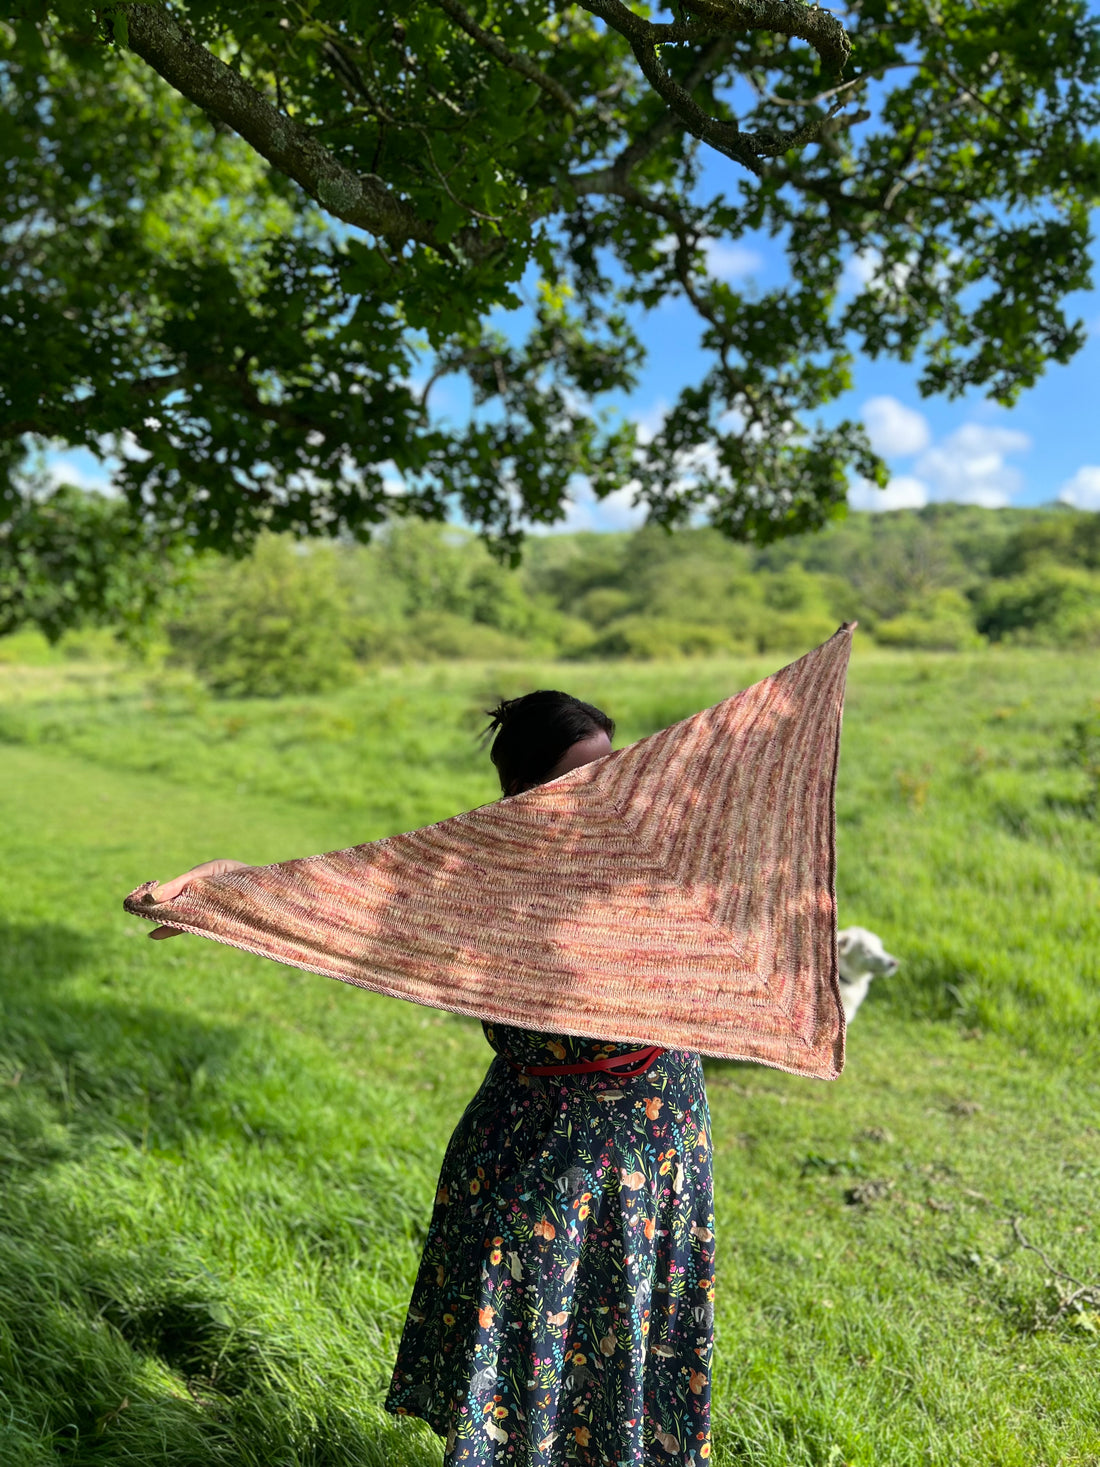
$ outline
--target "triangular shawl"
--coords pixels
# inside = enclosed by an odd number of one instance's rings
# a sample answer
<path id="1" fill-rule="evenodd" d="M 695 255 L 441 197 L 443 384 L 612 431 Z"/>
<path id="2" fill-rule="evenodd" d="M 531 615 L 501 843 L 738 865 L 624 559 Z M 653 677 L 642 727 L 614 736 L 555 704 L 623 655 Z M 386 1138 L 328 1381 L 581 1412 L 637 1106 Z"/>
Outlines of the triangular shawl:
<path id="1" fill-rule="evenodd" d="M 844 1028 L 836 970 L 834 797 L 842 703 L 852 630 L 847 624 L 821 647 L 734 697 L 549 783 L 412 832 L 330 853 L 195 881 L 169 903 L 152 904 L 147 882 L 125 899 L 128 912 L 369 989 L 480 1018 L 537 1030 L 690 1050 L 835 1079 L 843 1064 Z"/>

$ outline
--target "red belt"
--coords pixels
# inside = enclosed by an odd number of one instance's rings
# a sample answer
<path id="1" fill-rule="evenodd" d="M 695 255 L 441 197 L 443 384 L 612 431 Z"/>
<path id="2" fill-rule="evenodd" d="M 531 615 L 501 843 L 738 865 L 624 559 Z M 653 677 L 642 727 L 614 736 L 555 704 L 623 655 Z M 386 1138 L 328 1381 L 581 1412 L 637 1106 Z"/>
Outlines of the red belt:
<path id="1" fill-rule="evenodd" d="M 508 1063 L 519 1072 L 531 1077 L 552 1077 L 603 1072 L 614 1078 L 631 1079 L 645 1073 L 660 1055 L 666 1052 L 663 1048 L 652 1046 L 623 1054 L 573 1064 L 536 1066 L 521 1065 L 510 1059 Z"/>

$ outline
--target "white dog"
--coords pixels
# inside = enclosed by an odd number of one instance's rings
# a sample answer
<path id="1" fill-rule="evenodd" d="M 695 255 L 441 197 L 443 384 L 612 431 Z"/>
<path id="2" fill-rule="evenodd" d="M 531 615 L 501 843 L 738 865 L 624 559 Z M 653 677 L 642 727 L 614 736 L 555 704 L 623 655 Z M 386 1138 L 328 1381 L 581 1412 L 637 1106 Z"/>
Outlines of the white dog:
<path id="1" fill-rule="evenodd" d="M 892 975 L 899 967 L 899 960 L 886 952 L 880 938 L 869 930 L 855 926 L 838 932 L 839 986 L 846 1023 L 850 1024 L 867 993 L 872 979 L 881 975 Z"/>

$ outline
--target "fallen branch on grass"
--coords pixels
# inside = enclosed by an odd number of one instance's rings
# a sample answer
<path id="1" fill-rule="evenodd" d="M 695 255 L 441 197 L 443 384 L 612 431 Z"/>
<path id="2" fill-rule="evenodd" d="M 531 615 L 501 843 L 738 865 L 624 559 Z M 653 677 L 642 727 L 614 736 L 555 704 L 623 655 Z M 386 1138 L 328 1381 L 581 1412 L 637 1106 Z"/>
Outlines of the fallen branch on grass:
<path id="1" fill-rule="evenodd" d="M 1100 1282 L 1085 1282 L 1058 1267 L 1044 1250 L 1025 1236 L 1020 1225 L 1020 1217 L 1013 1217 L 1009 1222 L 1016 1240 L 1023 1249 L 1034 1252 L 1038 1255 L 1052 1275 L 1052 1281 L 1059 1299 L 1058 1307 L 1046 1322 L 1049 1326 L 1056 1323 L 1071 1311 L 1082 1314 L 1088 1309 L 1100 1309 Z M 1064 1284 L 1073 1285 L 1068 1291 L 1064 1288 Z"/>

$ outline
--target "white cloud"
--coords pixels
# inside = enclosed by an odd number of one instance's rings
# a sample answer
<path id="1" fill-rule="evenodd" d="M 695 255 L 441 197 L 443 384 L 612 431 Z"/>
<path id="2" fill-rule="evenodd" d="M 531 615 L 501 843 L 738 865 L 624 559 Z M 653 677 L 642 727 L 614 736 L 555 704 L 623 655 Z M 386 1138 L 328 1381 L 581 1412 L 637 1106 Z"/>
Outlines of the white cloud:
<path id="1" fill-rule="evenodd" d="M 891 479 L 886 489 L 880 489 L 864 478 L 858 478 L 849 490 L 848 499 L 849 505 L 855 510 L 881 511 L 922 508 L 930 499 L 928 486 L 919 479 L 911 476 L 899 476 Z"/>
<path id="2" fill-rule="evenodd" d="M 1100 465 L 1084 465 L 1062 487 L 1059 494 L 1059 501 L 1079 509 L 1100 511 Z"/>
<path id="3" fill-rule="evenodd" d="M 44 477 L 51 489 L 64 484 L 86 491 L 110 492 L 111 478 L 109 470 L 85 453 L 48 452 L 42 465 Z"/>
<path id="4" fill-rule="evenodd" d="M 121 434 L 110 434 L 100 435 L 97 440 L 98 446 L 109 462 L 124 459 L 140 462 L 150 457 L 150 453 L 141 447 L 133 433 L 124 429 Z"/>
<path id="5" fill-rule="evenodd" d="M 738 243 L 718 240 L 706 240 L 703 245 L 707 271 L 710 276 L 723 281 L 743 280 L 760 270 L 765 263 L 763 255 L 749 247 Z"/>
<path id="6" fill-rule="evenodd" d="M 571 483 L 566 517 L 550 528 L 549 533 L 560 533 L 578 530 L 626 530 L 636 528 L 645 522 L 647 511 L 646 505 L 634 505 L 637 482 L 628 482 L 602 500 L 597 499 L 586 480 L 579 478 Z M 721 480 L 725 474 L 712 443 L 707 442 L 677 455 L 676 467 L 680 483 L 690 485 L 704 478 Z M 634 418 L 640 445 L 650 444 L 662 427 L 670 408 L 665 399 L 658 399 Z M 718 418 L 717 427 L 720 432 L 737 432 L 744 424 L 743 416 L 734 408 Z M 532 533 L 546 532 L 537 527 L 532 527 Z"/>
<path id="7" fill-rule="evenodd" d="M 869 400 L 863 411 L 874 447 L 886 456 L 911 454 L 922 449 L 910 474 L 893 477 L 883 492 L 861 478 L 854 481 L 849 492 L 849 505 L 858 510 L 884 510 L 921 507 L 933 501 L 951 501 L 996 509 L 1009 503 L 1024 485 L 1021 470 L 1006 461 L 1006 456 L 1027 451 L 1032 446 L 1029 436 L 1019 431 L 974 422 L 966 423 L 942 441 L 928 446 L 929 427 L 924 417 L 888 396 Z M 1100 509 L 1100 467 L 1085 467 L 1062 490 L 1063 501 Z"/>
<path id="8" fill-rule="evenodd" d="M 840 295 L 855 294 L 867 287 L 875 277 L 881 265 L 882 259 L 881 253 L 873 246 L 859 251 L 849 257 L 844 265 L 839 284 Z"/>
<path id="9" fill-rule="evenodd" d="M 643 445 L 648 445 L 662 428 L 669 411 L 669 405 L 664 398 L 657 400 L 647 409 L 633 418 L 638 431 L 639 442 Z M 744 425 L 744 415 L 736 408 L 730 408 L 721 414 L 716 423 L 717 430 L 722 433 L 738 433 Z"/>
<path id="10" fill-rule="evenodd" d="M 638 434 L 638 440 L 644 445 L 650 443 L 662 427 L 669 410 L 668 403 L 663 399 L 658 399 L 650 407 L 640 414 L 636 415 L 634 419 Z"/>
<path id="11" fill-rule="evenodd" d="M 745 425 L 745 416 L 738 408 L 729 408 L 717 419 L 717 429 L 723 433 L 739 433 Z M 789 419 L 783 427 L 787 428 L 793 426 Z"/>
<path id="12" fill-rule="evenodd" d="M 701 480 L 711 480 L 728 486 L 730 482 L 728 472 L 721 463 L 714 443 L 709 440 L 679 452 L 674 456 L 678 483 L 685 487 L 695 486 Z M 650 443 L 661 429 L 669 410 L 668 405 L 663 399 L 659 399 L 643 413 L 635 417 L 639 443 L 644 447 Z M 716 421 L 716 432 L 735 434 L 741 432 L 745 424 L 744 416 L 736 407 L 726 410 Z M 640 517 L 631 523 L 641 523 Z"/>
<path id="13" fill-rule="evenodd" d="M 904 289 L 912 269 L 912 263 L 896 262 L 884 273 L 882 253 L 875 247 L 869 246 L 848 257 L 844 265 L 838 285 L 839 295 L 843 297 L 854 295 L 878 283 L 879 288 L 888 283 L 898 290 Z"/>
<path id="14" fill-rule="evenodd" d="M 854 510 L 883 511 L 920 508 L 935 501 L 952 501 L 994 508 L 1007 504 L 1023 486 L 1023 475 L 1007 458 L 1031 448 L 1031 438 L 1018 430 L 969 421 L 939 442 L 931 442 L 931 429 L 924 415 L 890 396 L 880 395 L 865 402 L 862 413 L 874 448 L 887 458 L 917 456 L 909 473 L 893 475 L 884 491 L 857 477 L 849 489 L 848 502 Z M 600 503 L 586 484 L 579 485 L 570 496 L 569 517 L 555 529 L 630 529 L 644 522 L 646 510 L 633 504 L 634 485 L 628 484 Z M 677 467 L 684 484 L 712 478 L 721 483 L 725 474 L 710 443 L 679 455 Z M 1100 467 L 1086 466 L 1062 488 L 1062 501 L 1100 510 Z M 670 406 L 660 398 L 635 419 L 641 444 L 647 444 L 660 431 Z M 723 417 L 718 426 L 724 431 L 737 431 L 740 424 L 736 412 Z"/>
<path id="15" fill-rule="evenodd" d="M 1005 506 L 1022 487 L 1023 479 L 1019 470 L 1005 461 L 1005 454 L 1024 452 L 1031 447 L 1031 439 L 1023 432 L 975 423 L 967 423 L 941 442 L 924 452 L 915 465 L 915 473 L 930 485 L 932 499 L 959 502 L 993 508 Z"/>
<path id="16" fill-rule="evenodd" d="M 903 456 L 919 452 L 930 444 L 931 436 L 928 421 L 921 413 L 906 406 L 894 397 L 884 395 L 872 398 L 864 404 L 863 416 L 873 448 L 884 457 Z"/>
<path id="17" fill-rule="evenodd" d="M 592 514 L 602 528 L 615 529 L 626 529 L 635 528 L 644 522 L 647 512 L 646 505 L 634 505 L 633 501 L 635 490 L 633 485 L 628 484 L 613 492 L 601 501 L 592 498 Z"/>
<path id="18" fill-rule="evenodd" d="M 563 533 L 587 530 L 594 531 L 633 530 L 644 522 L 647 512 L 645 506 L 634 506 L 632 502 L 635 490 L 633 485 L 628 484 L 613 492 L 603 500 L 598 500 L 587 481 L 579 479 L 573 482 L 567 502 L 567 515 L 552 526 L 530 526 L 529 531 L 534 534 Z"/>

